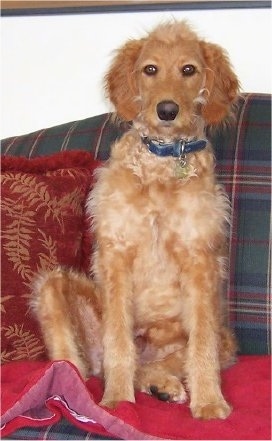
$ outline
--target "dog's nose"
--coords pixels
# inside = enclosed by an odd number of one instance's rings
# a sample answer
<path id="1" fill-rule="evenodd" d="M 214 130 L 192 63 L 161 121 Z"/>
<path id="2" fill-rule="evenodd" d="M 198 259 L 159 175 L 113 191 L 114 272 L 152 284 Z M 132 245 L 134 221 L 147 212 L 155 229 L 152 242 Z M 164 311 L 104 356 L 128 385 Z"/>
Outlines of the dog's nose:
<path id="1" fill-rule="evenodd" d="M 171 121 L 175 119 L 179 111 L 179 106 L 173 101 L 161 101 L 157 106 L 157 111 L 158 117 L 162 120 L 167 121 Z"/>

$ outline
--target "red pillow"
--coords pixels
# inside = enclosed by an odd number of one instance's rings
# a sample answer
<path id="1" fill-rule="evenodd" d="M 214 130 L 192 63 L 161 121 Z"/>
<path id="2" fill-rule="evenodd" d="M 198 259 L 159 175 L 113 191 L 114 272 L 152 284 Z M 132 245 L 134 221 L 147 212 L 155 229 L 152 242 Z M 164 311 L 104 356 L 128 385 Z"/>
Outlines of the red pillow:
<path id="1" fill-rule="evenodd" d="M 98 164 L 89 152 L 79 151 L 70 151 L 56 154 L 47 157 L 31 159 L 7 156 L 2 158 L 1 184 L 2 188 L 1 213 L 1 235 L 2 241 L 1 254 L 2 270 L 1 293 L 2 337 L 1 358 L 2 362 L 26 359 L 45 359 L 45 351 L 38 324 L 32 315 L 28 304 L 31 291 L 31 285 L 36 273 L 42 270 L 50 270 L 58 265 L 71 267 L 77 270 L 86 272 L 89 266 L 89 259 L 91 247 L 91 241 L 85 209 L 85 202 L 92 183 L 93 170 Z"/>

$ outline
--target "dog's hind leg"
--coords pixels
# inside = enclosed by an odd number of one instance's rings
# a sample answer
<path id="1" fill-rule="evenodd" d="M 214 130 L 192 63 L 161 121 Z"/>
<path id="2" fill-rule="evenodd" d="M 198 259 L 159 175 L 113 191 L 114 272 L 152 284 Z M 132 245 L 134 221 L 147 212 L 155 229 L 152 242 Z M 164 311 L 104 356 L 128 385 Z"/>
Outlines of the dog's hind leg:
<path id="1" fill-rule="evenodd" d="M 184 402 L 186 399 L 186 393 L 181 380 L 184 375 L 183 369 L 184 359 L 184 349 L 180 349 L 161 360 L 153 361 L 146 363 L 139 367 L 136 375 L 135 388 L 143 392 L 149 393 L 154 395 L 162 401 L 169 401 Z"/>
<path id="2" fill-rule="evenodd" d="M 186 349 L 188 339 L 182 328 L 181 320 L 175 320 L 167 321 L 163 320 L 148 328 L 144 334 L 136 339 L 136 343 L 139 354 L 139 365 L 137 372 L 135 384 L 135 388 L 144 392 L 151 393 L 162 400 L 184 402 L 186 399 L 186 393 L 181 381 L 186 376 L 184 371 L 186 356 Z"/>
<path id="3" fill-rule="evenodd" d="M 101 326 L 101 309 L 99 296 L 92 281 L 85 276 L 71 271 L 66 271 L 61 269 L 57 269 L 49 273 L 39 276 L 35 282 L 33 295 L 31 305 L 39 322 L 46 347 L 51 360 L 66 360 L 71 362 L 77 367 L 84 378 L 87 378 L 89 374 L 99 375 L 101 371 L 102 359 Z"/>

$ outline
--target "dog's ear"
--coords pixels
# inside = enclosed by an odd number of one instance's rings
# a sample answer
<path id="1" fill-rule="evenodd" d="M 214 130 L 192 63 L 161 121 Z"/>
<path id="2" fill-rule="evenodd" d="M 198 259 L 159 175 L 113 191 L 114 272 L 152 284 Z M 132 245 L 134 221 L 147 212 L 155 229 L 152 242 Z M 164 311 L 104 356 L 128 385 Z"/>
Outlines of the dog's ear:
<path id="1" fill-rule="evenodd" d="M 106 92 L 109 98 L 114 105 L 117 113 L 121 118 L 128 121 L 133 120 L 140 110 L 140 104 L 137 100 L 139 93 L 135 69 L 135 66 L 143 45 L 144 39 L 140 40 L 131 40 L 119 49 L 105 77 L 105 86 Z"/>
<path id="2" fill-rule="evenodd" d="M 206 88 L 209 92 L 207 103 L 203 108 L 203 116 L 207 124 L 216 124 L 222 121 L 228 114 L 232 104 L 235 100 L 239 91 L 239 82 L 230 64 L 228 56 L 220 46 L 210 43 L 200 42 L 203 56 L 205 60 L 207 71 L 207 81 Z"/>

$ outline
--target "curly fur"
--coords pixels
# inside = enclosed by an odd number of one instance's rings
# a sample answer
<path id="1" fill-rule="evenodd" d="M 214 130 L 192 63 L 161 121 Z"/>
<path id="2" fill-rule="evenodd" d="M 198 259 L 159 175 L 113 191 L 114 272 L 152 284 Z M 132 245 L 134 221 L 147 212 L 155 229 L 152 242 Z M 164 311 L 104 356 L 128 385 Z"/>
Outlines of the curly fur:
<path id="1" fill-rule="evenodd" d="M 226 418 L 231 410 L 220 389 L 220 369 L 234 362 L 236 346 L 231 331 L 224 325 L 224 308 L 221 296 L 223 282 L 226 275 L 226 225 L 229 221 L 229 200 L 214 176 L 214 156 L 211 144 L 201 151 L 187 154 L 188 173 L 180 178 L 175 172 L 179 160 L 172 157 L 159 157 L 149 151 L 142 139 L 143 135 L 168 142 L 178 139 L 204 138 L 206 125 L 219 125 L 229 114 L 238 94 L 239 84 L 224 50 L 217 45 L 201 40 L 185 22 L 174 22 L 159 26 L 144 38 L 129 41 L 117 52 L 105 78 L 106 90 L 119 118 L 133 123 L 131 129 L 112 146 L 111 157 L 96 173 L 96 182 L 87 204 L 96 241 L 92 269 L 93 278 L 60 269 L 39 277 L 36 284 L 33 302 L 51 359 L 67 359 L 76 364 L 85 378 L 91 374 L 104 376 L 105 390 L 101 404 L 114 408 L 122 400 L 134 401 L 134 389 L 156 394 L 161 399 L 183 402 L 189 392 L 191 412 L 195 418 Z M 165 107 L 165 101 L 177 110 L 175 117 L 159 117 L 158 105 Z"/>

